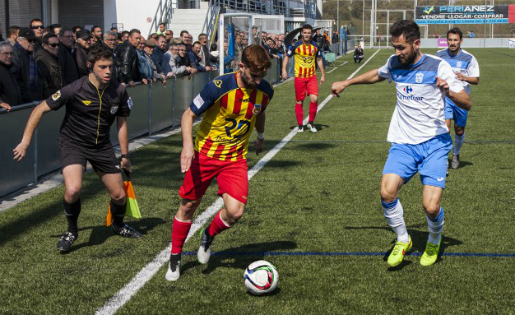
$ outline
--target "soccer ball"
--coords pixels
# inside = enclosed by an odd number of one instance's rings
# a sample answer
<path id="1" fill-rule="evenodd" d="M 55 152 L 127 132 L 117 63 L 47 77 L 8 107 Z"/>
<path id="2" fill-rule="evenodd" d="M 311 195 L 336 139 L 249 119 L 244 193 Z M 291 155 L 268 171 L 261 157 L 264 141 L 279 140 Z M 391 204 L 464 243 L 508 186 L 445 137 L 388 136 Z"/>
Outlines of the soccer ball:
<path id="1" fill-rule="evenodd" d="M 276 289 L 279 279 L 279 275 L 274 265 L 268 262 L 263 260 L 259 260 L 252 263 L 248 266 L 244 273 L 244 281 L 245 285 L 250 293 L 254 295 L 261 295 L 272 292 Z"/>

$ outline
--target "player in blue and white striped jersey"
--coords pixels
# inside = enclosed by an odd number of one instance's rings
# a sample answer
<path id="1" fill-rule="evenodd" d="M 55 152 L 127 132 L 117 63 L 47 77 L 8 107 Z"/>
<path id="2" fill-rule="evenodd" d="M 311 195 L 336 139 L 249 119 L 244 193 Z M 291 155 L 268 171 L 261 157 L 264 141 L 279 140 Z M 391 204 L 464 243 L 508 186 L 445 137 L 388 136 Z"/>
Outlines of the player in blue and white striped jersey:
<path id="1" fill-rule="evenodd" d="M 447 61 L 451 66 L 458 80 L 463 86 L 466 92 L 470 95 L 470 84 L 477 85 L 479 82 L 479 66 L 475 56 L 460 48 L 463 41 L 463 34 L 461 30 L 456 27 L 447 32 L 448 49 L 441 50 L 436 53 L 437 56 Z M 454 119 L 455 141 L 451 165 L 453 169 L 458 169 L 460 161 L 459 158 L 461 148 L 465 138 L 465 128 L 467 121 L 468 111 L 462 109 L 455 105 L 451 99 L 446 98 L 445 117 L 448 128 L 450 129 L 450 120 Z"/>
<path id="2" fill-rule="evenodd" d="M 407 231 L 403 216 L 403 208 L 397 196 L 400 188 L 418 172 L 423 185 L 422 203 L 427 216 L 429 235 L 427 245 L 420 262 L 424 267 L 434 264 L 438 257 L 444 221 L 444 211 L 440 204 L 445 186 L 448 154 L 452 146 L 452 141 L 444 118 L 445 96 L 449 98 L 459 107 L 469 111 L 471 105 L 470 98 L 456 78 L 449 64 L 439 57 L 423 54 L 420 50 L 420 33 L 418 25 L 414 21 L 402 20 L 392 25 L 390 31 L 395 52 L 383 67 L 370 71 L 353 79 L 332 83 L 332 94 L 336 96 L 349 86 L 355 84 L 372 84 L 385 80 L 394 81 L 396 85 L 397 102 L 389 128 L 388 139 L 392 144 L 383 172 L 381 183 L 381 200 L 385 217 L 390 226 L 397 235 L 397 241 L 388 258 L 388 264 L 393 267 L 399 265 L 403 260 L 406 253 L 411 249 L 412 241 Z"/>

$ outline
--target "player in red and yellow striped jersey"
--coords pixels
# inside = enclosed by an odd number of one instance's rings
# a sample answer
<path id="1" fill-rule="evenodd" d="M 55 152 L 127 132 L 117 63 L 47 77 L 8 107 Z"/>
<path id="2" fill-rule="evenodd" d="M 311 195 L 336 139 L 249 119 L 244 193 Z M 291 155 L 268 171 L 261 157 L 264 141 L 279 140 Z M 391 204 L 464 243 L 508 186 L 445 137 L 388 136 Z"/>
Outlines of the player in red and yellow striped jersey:
<path id="1" fill-rule="evenodd" d="M 282 75 L 283 79 L 288 78 L 287 67 L 289 59 L 294 55 L 295 67 L 295 77 L 294 82 L 295 86 L 296 102 L 295 111 L 298 124 L 298 131 L 302 133 L 304 129 L 303 122 L 303 103 L 307 93 L 310 97 L 309 118 L 307 127 L 313 132 L 317 132 L 313 123 L 317 112 L 318 104 L 318 84 L 316 74 L 315 59 L 321 72 L 320 84 L 324 83 L 325 79 L 325 73 L 323 64 L 322 55 L 316 43 L 311 41 L 312 35 L 312 29 L 311 25 L 307 24 L 303 26 L 301 33 L 302 35 L 302 40 L 300 40 L 290 46 L 283 61 L 282 68 Z"/>
<path id="2" fill-rule="evenodd" d="M 265 110 L 274 94 L 272 86 L 263 79 L 271 65 L 267 51 L 260 45 L 251 45 L 243 50 L 238 72 L 223 75 L 210 82 L 193 101 L 182 117 L 183 149 L 181 155 L 181 171 L 187 174 L 179 191 L 182 202 L 175 216 L 172 228 L 172 247 L 169 266 L 166 276 L 167 281 L 177 281 L 180 276 L 180 259 L 183 246 L 192 224 L 192 218 L 212 180 L 216 177 L 219 189 L 218 193 L 223 199 L 225 207 L 216 214 L 209 227 L 203 230 L 198 256 L 199 262 L 206 264 L 209 259 L 211 242 L 216 235 L 233 226 L 243 215 L 248 193 L 248 182 L 246 158 L 250 135 L 255 126 L 258 135 L 254 146 L 257 155 L 263 150 L 265 117 Z M 203 114 L 194 144 L 192 140 L 193 120 Z"/>

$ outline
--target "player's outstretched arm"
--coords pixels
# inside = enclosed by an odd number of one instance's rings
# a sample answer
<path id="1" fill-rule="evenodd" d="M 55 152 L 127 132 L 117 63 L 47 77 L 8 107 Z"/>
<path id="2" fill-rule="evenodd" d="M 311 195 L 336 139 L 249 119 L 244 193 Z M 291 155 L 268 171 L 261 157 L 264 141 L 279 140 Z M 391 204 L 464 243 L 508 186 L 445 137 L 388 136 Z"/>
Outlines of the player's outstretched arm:
<path id="1" fill-rule="evenodd" d="M 130 159 L 127 157 L 129 153 L 128 144 L 128 132 L 127 121 L 126 117 L 118 116 L 117 119 L 118 138 L 120 146 L 120 150 L 122 155 L 121 166 L 122 169 L 131 172 L 131 166 Z"/>
<path id="2" fill-rule="evenodd" d="M 265 126 L 266 116 L 265 112 L 261 112 L 256 118 L 256 121 L 255 128 L 257 132 L 257 138 L 254 144 L 255 152 L 256 150 L 256 155 L 258 155 L 263 151 L 264 143 L 264 136 Z"/>
<path id="3" fill-rule="evenodd" d="M 30 116 L 24 131 L 23 135 L 22 140 L 18 146 L 13 150 L 14 156 L 14 160 L 19 161 L 23 159 L 26 154 L 26 151 L 30 144 L 32 136 L 40 121 L 43 114 L 52 110 L 51 109 L 44 100 L 43 102 L 36 106 Z"/>
<path id="4" fill-rule="evenodd" d="M 194 157 L 193 134 L 193 121 L 197 116 L 192 112 L 189 107 L 184 113 L 181 120 L 181 126 L 183 142 L 183 148 L 181 154 L 181 172 L 184 173 L 188 171 L 191 165 L 191 163 Z"/>
<path id="5" fill-rule="evenodd" d="M 379 76 L 378 69 L 374 69 L 352 79 L 348 79 L 343 81 L 334 82 L 331 87 L 331 92 L 333 96 L 339 97 L 339 94 L 346 88 L 351 85 L 360 84 L 373 84 L 385 80 L 383 77 Z"/>

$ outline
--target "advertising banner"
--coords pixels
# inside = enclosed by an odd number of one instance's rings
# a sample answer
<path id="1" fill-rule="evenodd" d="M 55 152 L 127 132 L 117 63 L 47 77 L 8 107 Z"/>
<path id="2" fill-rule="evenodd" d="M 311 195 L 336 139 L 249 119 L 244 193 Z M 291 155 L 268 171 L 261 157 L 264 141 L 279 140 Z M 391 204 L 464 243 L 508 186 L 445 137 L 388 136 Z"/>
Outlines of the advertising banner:
<path id="1" fill-rule="evenodd" d="M 448 43 L 446 38 L 439 38 L 438 41 L 438 48 L 446 48 L 448 47 Z"/>
<path id="2" fill-rule="evenodd" d="M 451 6 L 438 6 L 417 6 L 416 11 L 416 22 L 419 24 L 500 24 L 515 23 L 515 5 L 473 5 Z"/>
<path id="3" fill-rule="evenodd" d="M 509 48 L 515 48 L 515 38 L 510 38 L 509 41 Z"/>

